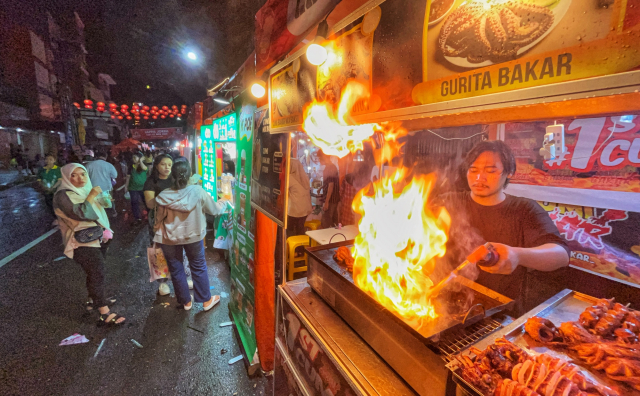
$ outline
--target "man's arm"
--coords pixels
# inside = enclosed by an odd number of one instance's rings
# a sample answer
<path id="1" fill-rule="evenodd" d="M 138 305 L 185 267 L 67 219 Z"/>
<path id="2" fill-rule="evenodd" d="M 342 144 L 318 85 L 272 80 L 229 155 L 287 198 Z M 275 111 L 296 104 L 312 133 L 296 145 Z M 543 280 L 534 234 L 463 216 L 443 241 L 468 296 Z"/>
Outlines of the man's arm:
<path id="1" fill-rule="evenodd" d="M 131 176 L 129 173 L 126 177 L 124 188 L 125 193 L 128 192 L 129 181 L 130 181 Z"/>
<path id="2" fill-rule="evenodd" d="M 144 192 L 144 196 L 146 204 L 146 206 L 150 209 L 151 209 L 155 208 L 156 204 L 155 197 L 155 192 L 151 190 L 145 190 Z"/>
<path id="3" fill-rule="evenodd" d="M 569 255 L 565 248 L 555 243 L 547 243 L 537 247 L 531 248 L 518 248 L 496 243 L 492 243 L 500 257 L 499 262 L 492 267 L 481 267 L 481 269 L 487 272 L 497 274 L 511 274 L 518 266 L 522 266 L 536 270 L 548 272 L 567 266 L 569 263 Z"/>
<path id="4" fill-rule="evenodd" d="M 330 183 L 328 183 L 326 199 L 323 205 L 323 210 L 328 210 L 329 206 L 330 199 L 331 199 L 334 187 L 334 183 L 332 182 Z"/>
<path id="5" fill-rule="evenodd" d="M 141 159 L 138 164 L 139 168 L 145 171 L 147 170 L 147 167 Z"/>

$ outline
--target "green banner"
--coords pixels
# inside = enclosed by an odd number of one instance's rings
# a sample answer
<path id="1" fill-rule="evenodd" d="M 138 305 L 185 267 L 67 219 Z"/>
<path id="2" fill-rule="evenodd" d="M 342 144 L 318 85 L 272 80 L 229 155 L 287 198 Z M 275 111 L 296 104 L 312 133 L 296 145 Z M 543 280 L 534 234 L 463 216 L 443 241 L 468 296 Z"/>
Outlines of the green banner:
<path id="1" fill-rule="evenodd" d="M 256 109 L 255 103 L 248 94 L 242 94 L 236 100 L 237 117 L 238 121 L 237 152 L 236 180 L 234 195 L 235 208 L 233 222 L 233 244 L 230 253 L 231 281 L 231 299 L 229 307 L 249 361 L 253 364 L 258 363 L 254 318 L 255 300 L 254 277 L 254 257 L 255 213 L 251 209 L 250 185 L 252 166 L 252 152 L 254 129 L 254 113 Z"/>

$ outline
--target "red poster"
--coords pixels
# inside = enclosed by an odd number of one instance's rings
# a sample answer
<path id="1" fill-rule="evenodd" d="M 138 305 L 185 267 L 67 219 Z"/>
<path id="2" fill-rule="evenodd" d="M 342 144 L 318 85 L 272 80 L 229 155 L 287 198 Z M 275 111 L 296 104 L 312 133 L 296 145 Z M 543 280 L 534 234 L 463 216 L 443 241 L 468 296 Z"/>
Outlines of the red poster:
<path id="1" fill-rule="evenodd" d="M 141 129 L 130 129 L 132 138 L 140 141 L 147 140 L 161 140 L 170 139 L 183 140 L 184 138 L 181 126 L 176 128 L 163 128 Z"/>
<path id="2" fill-rule="evenodd" d="M 564 125 L 566 151 L 552 160 L 545 160 L 539 153 L 547 126 L 555 121 L 529 123 L 511 123 L 505 125 L 505 140 L 514 151 L 517 161 L 517 170 L 511 183 L 540 186 L 559 187 L 640 193 L 640 118 L 635 115 L 568 120 L 557 120 L 557 123 Z"/>
<path id="3" fill-rule="evenodd" d="M 547 211 L 557 227 L 560 233 L 567 241 L 571 250 L 570 265 L 574 267 L 640 287 L 640 213 L 620 210 L 596 208 L 539 202 L 542 207 Z"/>

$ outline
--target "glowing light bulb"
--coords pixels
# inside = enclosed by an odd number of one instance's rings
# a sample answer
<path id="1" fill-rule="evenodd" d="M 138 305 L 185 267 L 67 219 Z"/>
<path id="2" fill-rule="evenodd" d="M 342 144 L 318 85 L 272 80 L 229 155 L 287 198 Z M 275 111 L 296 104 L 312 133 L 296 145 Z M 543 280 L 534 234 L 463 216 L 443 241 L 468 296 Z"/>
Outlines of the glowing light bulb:
<path id="1" fill-rule="evenodd" d="M 263 97 L 266 93 L 266 90 L 265 83 L 261 81 L 260 81 L 253 83 L 251 87 L 251 92 L 254 97 L 259 98 Z"/>
<path id="2" fill-rule="evenodd" d="M 312 43 L 307 49 L 306 54 L 307 58 L 311 64 L 318 66 L 322 64 L 326 61 L 327 57 L 327 50 L 322 46 L 316 43 Z"/>

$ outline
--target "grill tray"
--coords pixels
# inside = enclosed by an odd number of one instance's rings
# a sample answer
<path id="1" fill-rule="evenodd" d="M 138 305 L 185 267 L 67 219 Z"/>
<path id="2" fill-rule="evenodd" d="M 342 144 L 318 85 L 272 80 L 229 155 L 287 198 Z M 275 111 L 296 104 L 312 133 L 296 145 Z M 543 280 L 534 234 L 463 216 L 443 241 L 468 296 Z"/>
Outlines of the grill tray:
<path id="1" fill-rule="evenodd" d="M 345 241 L 306 249 L 308 256 L 308 276 L 307 281 L 314 291 L 348 324 L 420 395 L 444 395 L 447 384 L 447 369 L 444 361 L 453 350 L 445 353 L 442 346 L 446 340 L 454 340 L 462 345 L 482 338 L 501 325 L 486 317 L 506 309 L 511 305 L 513 301 L 473 282 L 462 279 L 466 287 L 472 291 L 474 296 L 473 309 L 466 313 L 462 313 L 453 321 L 437 321 L 428 327 L 416 329 L 388 310 L 354 284 L 351 273 L 334 261 L 332 257 L 339 246 L 352 246 L 353 241 Z M 463 341 L 459 334 L 470 335 L 464 328 L 476 323 L 480 333 Z M 450 333 L 461 332 L 455 337 L 447 337 Z"/>

